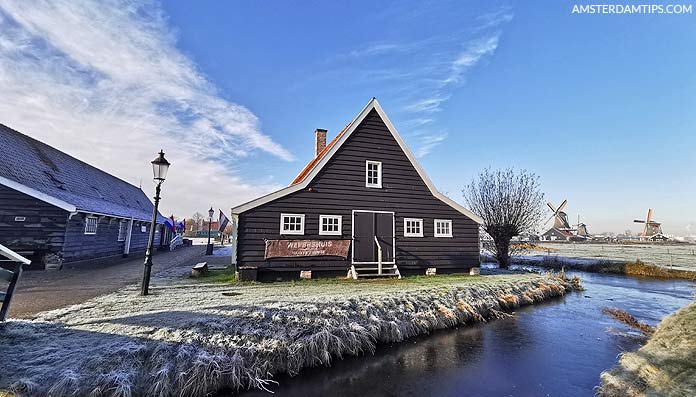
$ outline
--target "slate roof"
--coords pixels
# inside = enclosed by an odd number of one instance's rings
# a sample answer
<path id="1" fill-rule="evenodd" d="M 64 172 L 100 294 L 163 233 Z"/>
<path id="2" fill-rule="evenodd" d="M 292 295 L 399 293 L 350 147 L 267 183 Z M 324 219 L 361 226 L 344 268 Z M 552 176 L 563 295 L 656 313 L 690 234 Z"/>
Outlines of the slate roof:
<path id="1" fill-rule="evenodd" d="M 23 186 L 74 206 L 78 211 L 146 221 L 151 221 L 153 204 L 141 189 L 116 177 L 0 123 L 0 176 Z M 158 214 L 158 223 L 162 223 L 165 218 Z"/>

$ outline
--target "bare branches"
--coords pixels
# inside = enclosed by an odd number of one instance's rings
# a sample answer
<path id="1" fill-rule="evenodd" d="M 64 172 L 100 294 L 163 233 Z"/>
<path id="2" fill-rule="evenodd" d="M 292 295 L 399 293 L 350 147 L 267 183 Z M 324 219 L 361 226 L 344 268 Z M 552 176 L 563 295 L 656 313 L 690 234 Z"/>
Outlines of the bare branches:
<path id="1" fill-rule="evenodd" d="M 540 189 L 539 179 L 536 175 L 525 170 L 516 171 L 511 168 L 503 170 L 492 170 L 488 168 L 463 189 L 463 194 L 470 209 L 484 220 L 484 228 L 493 240 L 491 251 L 494 253 L 501 267 L 506 268 L 509 263 L 511 237 L 530 232 L 543 219 L 543 194 Z"/>

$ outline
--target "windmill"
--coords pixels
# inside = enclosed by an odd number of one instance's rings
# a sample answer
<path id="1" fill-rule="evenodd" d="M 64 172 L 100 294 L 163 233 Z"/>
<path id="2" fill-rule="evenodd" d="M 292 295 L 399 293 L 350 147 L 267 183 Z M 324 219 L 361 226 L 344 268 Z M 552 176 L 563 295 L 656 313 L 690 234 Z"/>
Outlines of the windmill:
<path id="1" fill-rule="evenodd" d="M 561 230 L 571 231 L 572 229 L 568 221 L 567 214 L 563 210 L 567 204 L 567 200 L 565 200 L 556 208 L 549 202 L 547 202 L 547 206 L 550 208 L 553 213 L 545 223 L 548 223 L 551 219 L 555 219 L 553 228 Z"/>
<path id="2" fill-rule="evenodd" d="M 661 238 L 663 234 L 661 227 L 661 223 L 652 220 L 652 209 L 649 209 L 645 220 L 634 220 L 635 223 L 643 223 L 644 227 L 642 232 L 640 236 L 641 240 L 645 240 L 657 238 Z"/>
<path id="3" fill-rule="evenodd" d="M 586 237 L 590 237 L 590 235 L 588 231 L 587 230 L 587 225 L 584 223 L 580 222 L 580 215 L 578 215 L 578 223 L 574 226 L 576 226 L 576 235 L 579 236 Z"/>
<path id="4" fill-rule="evenodd" d="M 546 224 L 554 218 L 554 226 L 541 235 L 541 240 L 546 241 L 561 240 L 570 241 L 575 235 L 571 233 L 574 231 L 568 221 L 567 215 L 563 210 L 567 204 L 567 200 L 565 200 L 557 207 L 553 207 L 555 206 L 548 201 L 547 205 L 553 213 L 545 223 Z"/>

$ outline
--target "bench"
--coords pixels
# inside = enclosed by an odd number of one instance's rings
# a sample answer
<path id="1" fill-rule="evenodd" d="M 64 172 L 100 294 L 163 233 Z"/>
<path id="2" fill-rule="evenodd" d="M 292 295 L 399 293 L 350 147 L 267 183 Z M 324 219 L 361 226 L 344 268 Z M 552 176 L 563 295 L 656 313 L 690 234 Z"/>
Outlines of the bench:
<path id="1" fill-rule="evenodd" d="M 200 262 L 193 266 L 191 274 L 192 277 L 199 277 L 204 275 L 208 273 L 209 269 L 207 263 L 208 262 Z"/>

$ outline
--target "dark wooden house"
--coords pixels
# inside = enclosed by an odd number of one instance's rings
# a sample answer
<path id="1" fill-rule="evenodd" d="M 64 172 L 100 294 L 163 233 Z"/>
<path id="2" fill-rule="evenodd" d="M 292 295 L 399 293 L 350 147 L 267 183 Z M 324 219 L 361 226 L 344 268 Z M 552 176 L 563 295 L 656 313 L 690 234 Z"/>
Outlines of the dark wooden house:
<path id="1" fill-rule="evenodd" d="M 41 267 L 45 264 L 85 262 L 89 260 L 120 257 L 146 248 L 153 208 L 153 204 L 141 189 L 19 132 L 0 124 L 0 239 L 0 243 L 32 260 L 32 268 Z M 164 228 L 157 226 L 156 243 L 160 245 L 167 240 L 159 238 Z M 158 225 L 163 223 L 164 219 L 159 213 Z"/>
<path id="2" fill-rule="evenodd" d="M 356 118 L 327 145 L 326 130 L 315 130 L 315 156 L 288 187 L 236 207 L 232 211 L 236 227 L 234 259 L 241 270 L 254 269 L 260 280 L 296 278 L 311 271 L 311 277 L 347 275 L 358 276 L 374 276 L 378 273 L 395 275 L 464 272 L 479 264 L 479 217 L 456 202 L 437 191 L 386 115 L 376 99 L 372 99 Z"/>

